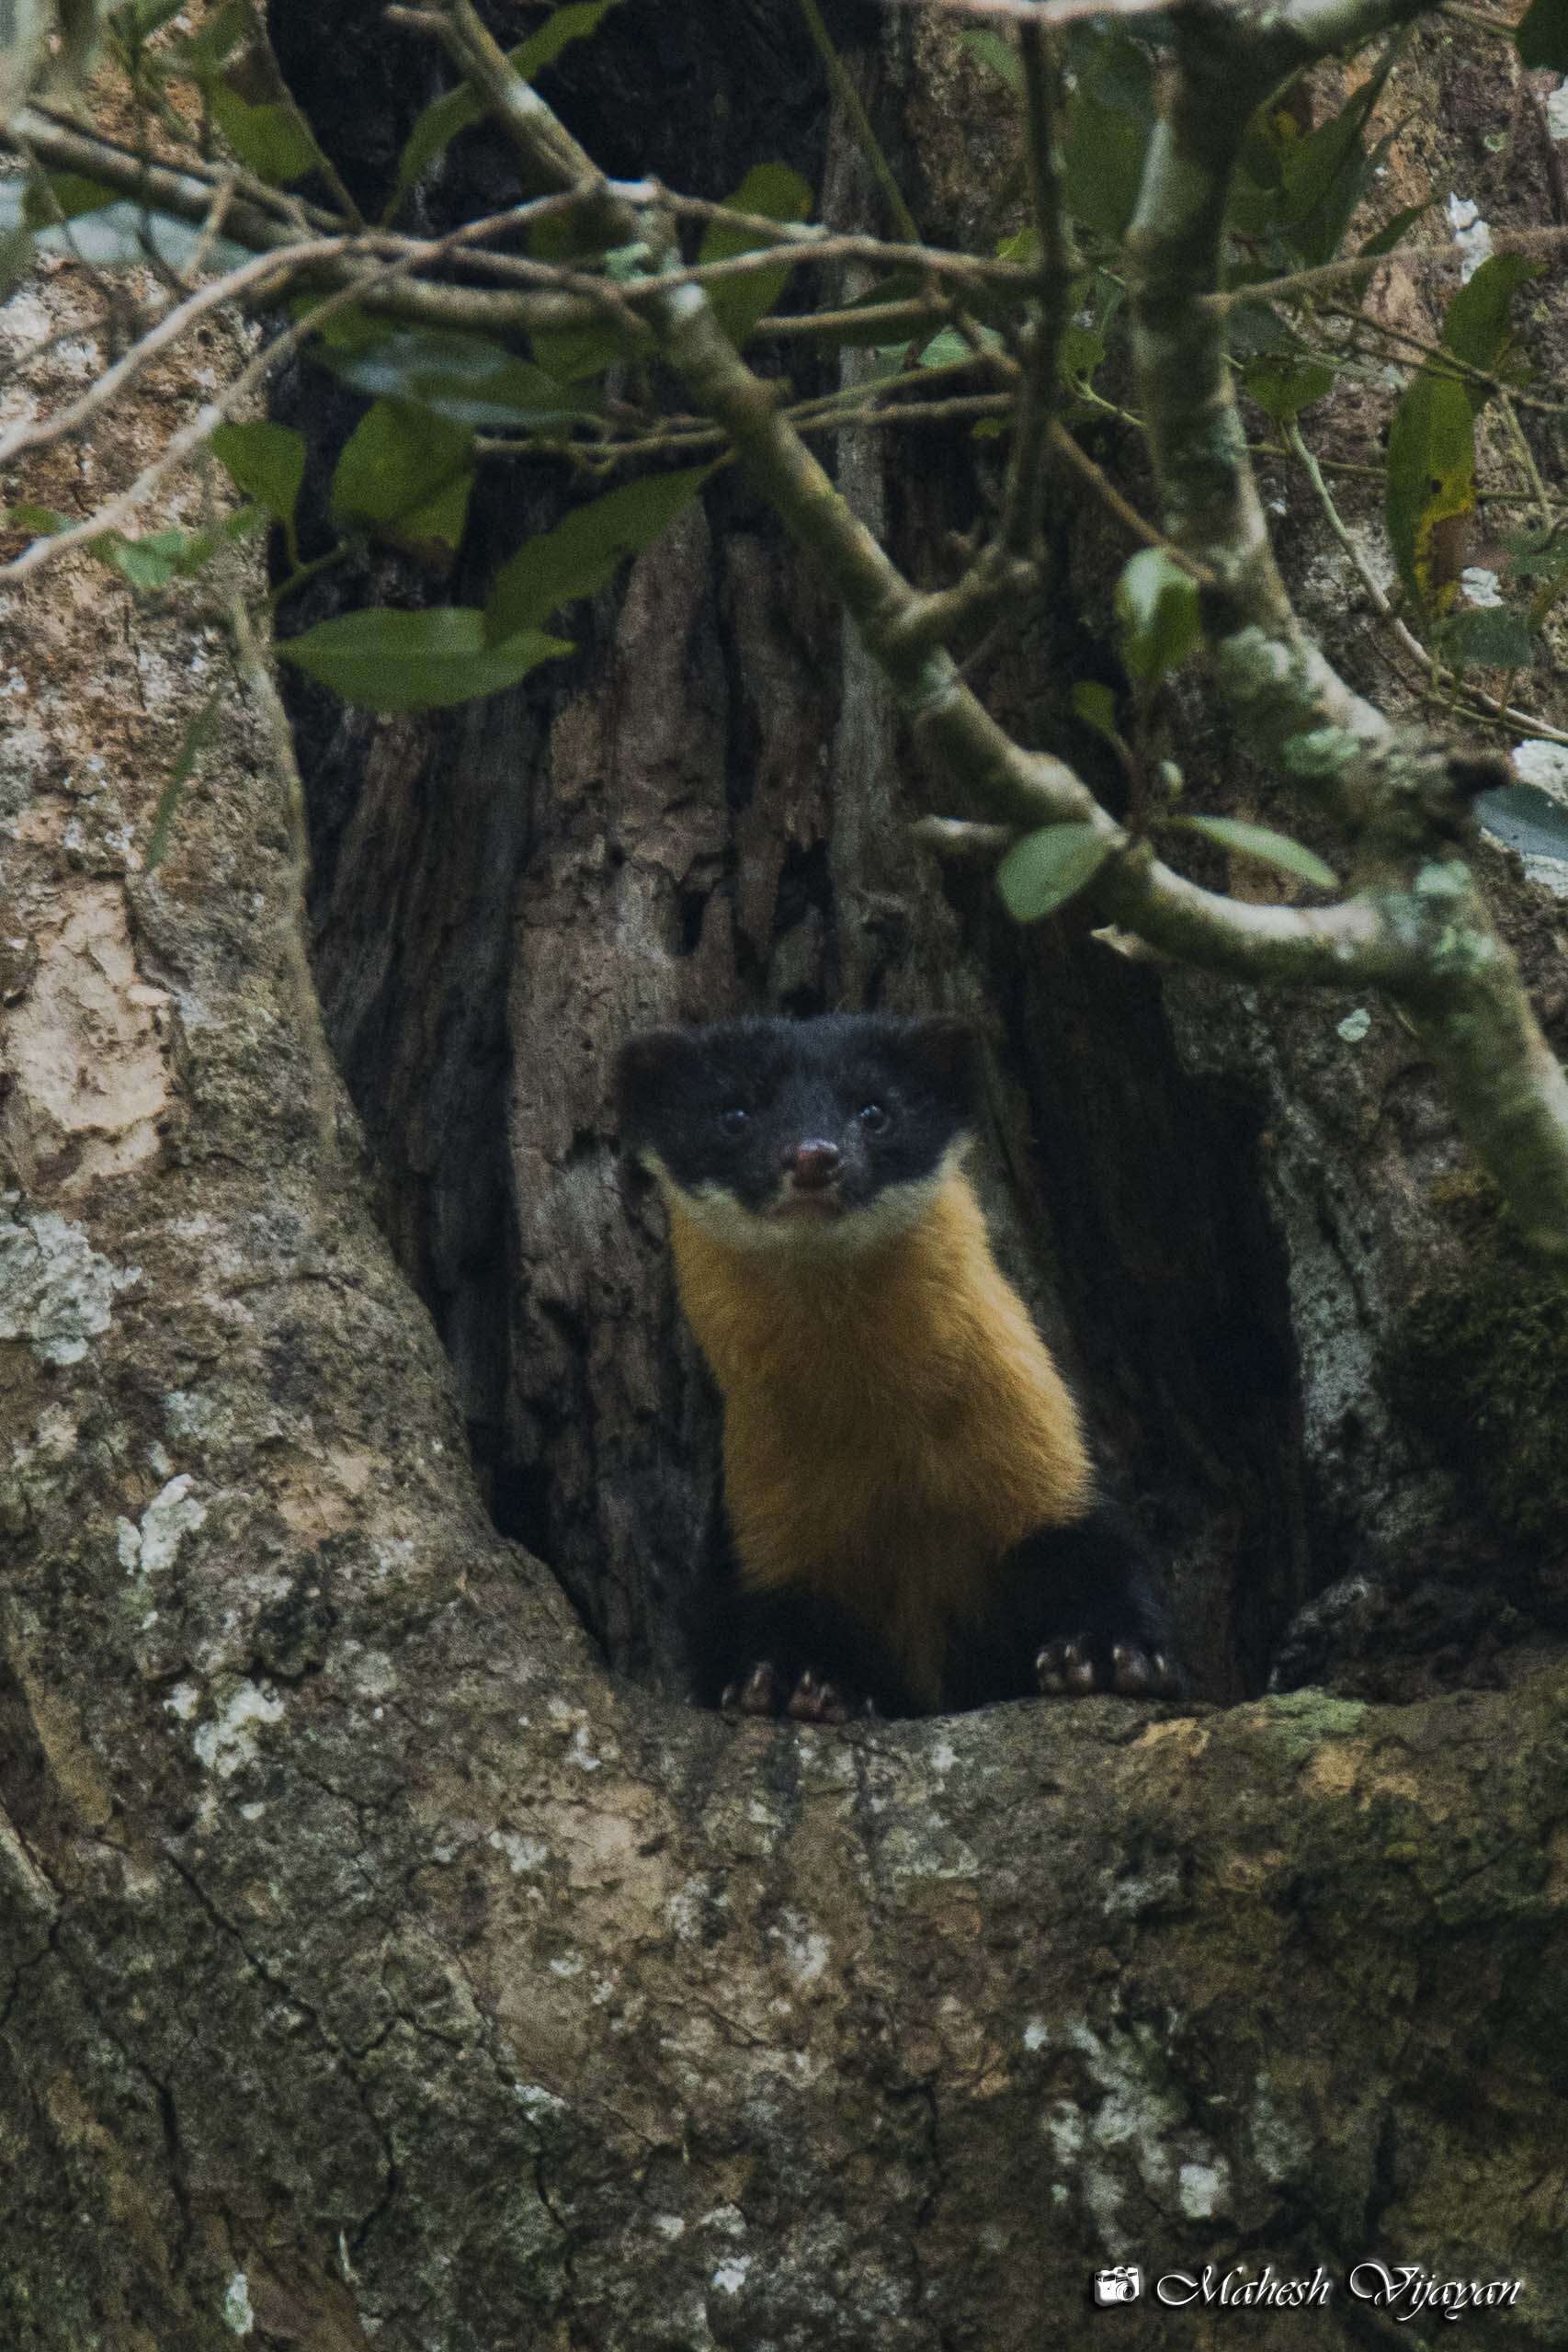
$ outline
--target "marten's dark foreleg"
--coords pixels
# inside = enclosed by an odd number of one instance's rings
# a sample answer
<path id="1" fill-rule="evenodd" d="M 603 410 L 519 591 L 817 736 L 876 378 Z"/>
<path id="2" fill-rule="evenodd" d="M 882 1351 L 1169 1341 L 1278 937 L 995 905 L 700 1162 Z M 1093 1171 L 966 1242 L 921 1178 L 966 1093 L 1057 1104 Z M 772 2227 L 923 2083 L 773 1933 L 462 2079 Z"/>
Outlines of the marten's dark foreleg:
<path id="1" fill-rule="evenodd" d="M 1177 1696 L 1186 1688 L 1168 1612 L 1150 1555 L 1133 1524 L 1118 1508 L 1103 1504 L 1073 1527 L 1039 1529 L 1013 1550 L 999 1570 L 994 1606 L 983 1623 L 957 1633 L 950 1650 L 943 1703 L 958 1708 L 1030 1695 Z"/>
<path id="2" fill-rule="evenodd" d="M 800 1721 L 841 1722 L 869 1709 L 889 1717 L 918 1711 L 889 1653 L 852 1613 L 820 1596 L 788 1587 L 756 1593 L 742 1585 L 733 1561 L 726 1560 L 717 1574 L 704 1581 L 687 1610 L 685 1629 L 694 1691 L 699 1703 L 760 1716 L 786 1716 Z"/>

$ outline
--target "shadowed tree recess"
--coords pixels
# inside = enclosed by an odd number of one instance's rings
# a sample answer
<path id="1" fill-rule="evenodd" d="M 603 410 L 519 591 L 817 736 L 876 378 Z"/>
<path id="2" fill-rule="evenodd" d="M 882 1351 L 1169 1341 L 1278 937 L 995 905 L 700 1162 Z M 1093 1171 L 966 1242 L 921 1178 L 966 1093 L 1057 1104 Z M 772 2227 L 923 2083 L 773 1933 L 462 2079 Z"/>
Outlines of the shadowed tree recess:
<path id="1" fill-rule="evenodd" d="M 110 96 L 40 97 L 12 127 L 36 192 L 6 267 L 43 264 L 13 309 L 31 405 L 9 412 L 0 1098 L 0 1677 L 5 2104 L 14 2158 L 0 2176 L 0 2338 L 49 2352 L 351 2347 L 1028 2346 L 1082 2325 L 1097 2266 L 1333 2280 L 1287 2324 L 1304 2347 L 1395 2334 L 1345 2282 L 1369 2258 L 1521 2290 L 1478 2324 L 1544 2347 L 1568 2320 L 1559 2095 L 1567 1770 L 1560 1629 L 1562 1291 L 1531 1244 L 1561 1234 L 1561 1082 L 1519 979 L 1562 1041 L 1561 918 L 1471 824 L 1501 742 L 1553 736 L 1518 639 L 1471 631 L 1438 555 L 1467 499 L 1527 502 L 1500 592 L 1532 642 L 1554 626 L 1545 400 L 1515 343 L 1562 330 L 1505 271 L 1454 324 L 1447 241 L 1378 278 L 1366 212 L 1384 64 L 1466 165 L 1507 109 L 1476 98 L 1471 33 L 1517 104 L 1489 200 L 1498 260 L 1553 253 L 1528 104 L 1551 29 L 1396 31 L 1392 9 L 1172 11 L 1151 65 L 1135 28 L 1027 23 L 998 60 L 912 11 L 830 68 L 803 17 L 744 17 L 746 83 L 679 148 L 724 25 L 626 5 L 491 23 L 530 55 L 506 62 L 469 9 L 324 10 L 282 94 L 211 19 L 135 17 Z M 618 1666 L 670 1677 L 663 1625 L 711 1507 L 712 1409 L 673 1319 L 653 1205 L 612 1156 L 608 1067 L 630 1028 L 762 1003 L 809 1012 L 840 1001 L 991 1013 L 989 1185 L 1005 1246 L 1176 1577 L 1205 1702 L 1028 1704 L 898 1727 L 733 1726 L 606 1671 L 562 1584 Z M 1386 483 L 1398 612 L 1344 625 Z M 1105 2324 L 1149 2346 L 1238 2325 L 1148 2296 Z M 313 968 L 373 1161 L 324 1048 L 301 950 L 308 785 Z M 1287 322 L 1287 345 L 1221 340 L 1241 281 Z M 1278 499 L 1305 552 L 1296 617 L 1263 532 Z M 759 155 L 823 187 L 819 231 L 778 176 L 726 208 Z M 1368 36 L 1370 54 L 1273 105 L 1291 67 Z M 264 654 L 266 604 L 293 651 L 289 728 Z M 1131 159 L 1115 190 L 1078 177 L 1085 93 L 1096 152 Z M 1421 340 L 1396 396 L 1381 381 L 1389 321 Z M 911 838 L 904 713 L 936 825 Z M 1017 910 L 1067 917 L 1017 932 L 991 912 L 994 867 Z M 1230 716 L 1199 733 L 1198 647 Z M 1466 734 L 1394 717 L 1429 689 Z M 1100 310 L 1128 230 L 1134 301 Z M 933 231 L 915 258 L 883 174 Z M 1442 460 L 1423 507 L 1401 441 Z M 178 143 L 199 111 L 229 149 Z"/>

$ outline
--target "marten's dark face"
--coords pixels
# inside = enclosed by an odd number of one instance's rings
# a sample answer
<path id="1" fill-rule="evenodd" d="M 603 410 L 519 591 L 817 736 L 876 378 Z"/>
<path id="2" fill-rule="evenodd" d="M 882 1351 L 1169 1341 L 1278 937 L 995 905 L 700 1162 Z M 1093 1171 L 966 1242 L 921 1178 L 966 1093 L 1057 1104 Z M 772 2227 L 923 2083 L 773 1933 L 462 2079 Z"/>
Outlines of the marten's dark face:
<path id="1" fill-rule="evenodd" d="M 976 1118 L 977 1057 L 973 1033 L 960 1019 L 831 1015 L 815 1020 L 740 1019 L 689 1030 L 656 1030 L 630 1040 L 619 1056 L 619 1096 L 623 1139 L 681 1206 L 716 1238 L 742 1247 L 795 1246 L 834 1251 L 863 1247 L 912 1224 L 967 1148 Z"/>

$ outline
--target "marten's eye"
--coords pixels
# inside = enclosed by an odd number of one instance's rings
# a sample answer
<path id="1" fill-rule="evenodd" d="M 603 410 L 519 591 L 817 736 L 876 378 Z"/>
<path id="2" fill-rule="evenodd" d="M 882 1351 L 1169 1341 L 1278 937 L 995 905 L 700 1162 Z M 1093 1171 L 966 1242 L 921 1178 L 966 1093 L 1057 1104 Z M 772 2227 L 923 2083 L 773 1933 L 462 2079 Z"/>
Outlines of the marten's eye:
<path id="1" fill-rule="evenodd" d="M 722 1132 L 727 1138 L 737 1139 L 744 1133 L 749 1124 L 749 1112 L 743 1107 L 737 1105 L 725 1108 L 719 1115 L 719 1124 Z"/>
<path id="2" fill-rule="evenodd" d="M 858 1121 L 869 1133 L 879 1134 L 886 1131 L 891 1123 L 891 1115 L 885 1107 L 878 1102 L 872 1101 L 864 1105 L 858 1113 Z"/>

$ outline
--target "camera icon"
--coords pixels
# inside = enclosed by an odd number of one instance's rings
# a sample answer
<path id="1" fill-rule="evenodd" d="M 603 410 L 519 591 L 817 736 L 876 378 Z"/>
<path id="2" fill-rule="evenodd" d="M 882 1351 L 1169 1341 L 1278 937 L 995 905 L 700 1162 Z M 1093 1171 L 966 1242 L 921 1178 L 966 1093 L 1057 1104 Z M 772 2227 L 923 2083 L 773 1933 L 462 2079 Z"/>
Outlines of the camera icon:
<path id="1" fill-rule="evenodd" d="M 1093 2283 L 1094 2300 L 1096 2306 L 1104 2307 L 1134 2301 L 1142 2295 L 1142 2277 L 1140 2266 L 1131 2264 L 1101 2269 L 1095 2274 Z"/>

